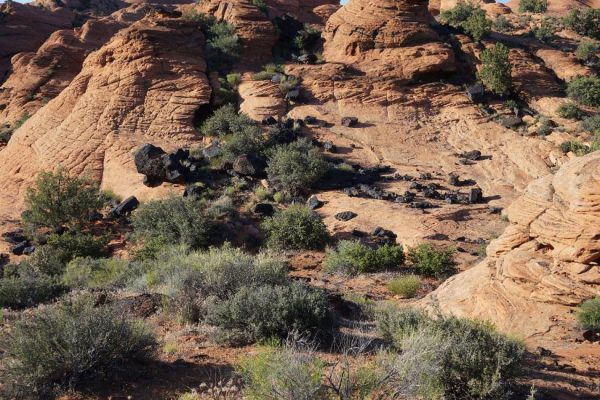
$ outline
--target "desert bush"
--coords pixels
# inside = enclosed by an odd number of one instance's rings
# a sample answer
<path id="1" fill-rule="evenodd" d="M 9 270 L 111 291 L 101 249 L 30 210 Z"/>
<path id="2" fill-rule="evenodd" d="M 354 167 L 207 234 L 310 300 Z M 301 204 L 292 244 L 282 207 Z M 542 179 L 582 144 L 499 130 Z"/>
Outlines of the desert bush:
<path id="1" fill-rule="evenodd" d="M 479 79 L 487 89 L 496 94 L 501 95 L 507 94 L 512 89 L 512 79 L 511 75 L 512 67 L 508 59 L 509 49 L 501 43 L 496 44 L 484 50 L 481 55 L 482 66 L 477 74 Z"/>
<path id="2" fill-rule="evenodd" d="M 535 38 L 539 40 L 547 43 L 554 39 L 556 33 L 560 28 L 560 26 L 557 19 L 552 17 L 543 17 L 538 27 L 534 28 L 532 32 Z"/>
<path id="3" fill-rule="evenodd" d="M 592 66 L 598 65 L 599 61 L 598 53 L 600 52 L 600 46 L 598 43 L 590 41 L 582 41 L 578 46 L 575 52 L 575 57 L 581 62 L 585 65 Z"/>
<path id="4" fill-rule="evenodd" d="M 284 338 L 291 332 L 314 333 L 329 326 L 329 309 L 326 295 L 319 289 L 313 288 L 297 282 L 291 284 L 281 285 L 244 286 L 232 296 L 225 300 L 219 300 L 208 305 L 206 319 L 209 324 L 219 327 L 223 333 L 239 342 L 250 342 L 269 339 L 275 337 Z"/>
<path id="5" fill-rule="evenodd" d="M 400 309 L 391 305 L 388 305 L 376 310 L 375 314 L 378 332 L 385 340 L 392 344 L 398 343 L 407 335 L 419 329 L 430 321 L 425 314 L 420 311 L 409 309 Z"/>
<path id="6" fill-rule="evenodd" d="M 496 31 L 503 33 L 507 33 L 513 31 L 514 28 L 508 19 L 503 15 L 498 15 L 494 21 L 492 25 L 492 28 Z"/>
<path id="7" fill-rule="evenodd" d="M 227 104 L 218 109 L 213 112 L 212 116 L 205 120 L 200 128 L 201 134 L 208 136 L 225 136 L 237 134 L 242 134 L 253 130 L 260 133 L 260 129 L 254 121 L 244 114 L 237 113 L 233 105 Z"/>
<path id="8" fill-rule="evenodd" d="M 233 64 L 239 59 L 241 46 L 239 38 L 235 31 L 235 27 L 227 22 L 218 22 L 215 17 L 192 10 L 185 14 L 184 18 L 197 23 L 204 34 L 206 39 L 206 59 L 210 70 L 217 71 L 224 74 L 228 72 Z"/>
<path id="9" fill-rule="evenodd" d="M 284 75 L 280 81 L 279 84 L 279 88 L 281 92 L 284 96 L 288 94 L 291 90 L 295 89 L 300 83 L 300 81 L 298 77 L 291 75 Z"/>
<path id="10" fill-rule="evenodd" d="M 259 129 L 248 127 L 247 129 L 225 137 L 225 141 L 222 145 L 222 159 L 233 162 L 237 156 L 251 154 L 252 155 L 260 154 L 266 146 L 266 141 Z"/>
<path id="11" fill-rule="evenodd" d="M 291 193 L 298 193 L 303 189 L 312 187 L 327 171 L 328 165 L 320 151 L 308 141 L 301 139 L 292 143 L 276 146 L 269 156 L 266 170 L 270 179 L 285 190 Z"/>
<path id="12" fill-rule="evenodd" d="M 241 80 L 241 75 L 238 73 L 231 73 L 227 74 L 225 78 L 219 78 L 219 84 L 218 95 L 221 99 L 223 103 L 236 104 L 238 99 L 238 87 Z"/>
<path id="13" fill-rule="evenodd" d="M 212 224 L 204 214 L 204 203 L 195 199 L 171 197 L 163 200 L 151 201 L 141 205 L 132 215 L 132 222 L 135 237 L 145 240 L 157 240 L 167 244 L 181 243 L 193 248 L 207 247 L 211 240 Z"/>
<path id="14" fill-rule="evenodd" d="M 106 289 L 125 287 L 130 280 L 137 275 L 138 271 L 127 260 L 111 258 L 105 258 L 99 259 L 88 257 L 80 257 L 69 262 L 61 279 L 66 286 L 73 288 Z"/>
<path id="15" fill-rule="evenodd" d="M 409 249 L 408 254 L 408 259 L 417 272 L 424 275 L 433 276 L 439 279 L 445 278 L 454 273 L 455 269 L 454 254 L 454 249 L 437 249 L 429 243 L 424 243 Z"/>
<path id="16" fill-rule="evenodd" d="M 416 275 L 407 275 L 395 278 L 388 282 L 387 286 L 389 291 L 404 298 L 411 298 L 415 296 L 418 291 L 421 287 L 421 278 Z"/>
<path id="17" fill-rule="evenodd" d="M 591 116 L 586 118 L 582 120 L 580 124 L 582 129 L 589 132 L 594 133 L 600 133 L 600 114 L 596 114 L 598 115 Z"/>
<path id="18" fill-rule="evenodd" d="M 432 399 L 507 399 L 511 397 L 517 379 L 521 376 L 525 353 L 524 344 L 496 332 L 491 324 L 452 317 L 433 320 L 420 313 L 397 309 L 396 313 L 390 311 L 385 317 L 395 323 L 388 325 L 389 331 L 387 335 L 402 352 L 398 355 L 387 353 L 382 367 L 390 378 L 384 384 L 388 389 L 405 396 Z"/>
<path id="19" fill-rule="evenodd" d="M 285 249 L 322 249 L 325 245 L 329 237 L 327 229 L 320 216 L 308 208 L 302 205 L 292 205 L 289 208 L 276 212 L 274 216 L 268 218 L 263 222 L 262 227 L 267 237 L 267 245 L 272 248 Z"/>
<path id="20" fill-rule="evenodd" d="M 265 13 L 268 11 L 268 7 L 264 0 L 252 0 L 252 4 L 256 6 L 260 10 L 264 13 Z"/>
<path id="21" fill-rule="evenodd" d="M 565 102 L 560 105 L 556 110 L 556 112 L 559 116 L 563 118 L 576 120 L 580 120 L 585 117 L 585 113 L 573 102 Z"/>
<path id="22" fill-rule="evenodd" d="M 56 387 L 64 389 L 79 385 L 101 373 L 109 373 L 121 367 L 129 360 L 149 356 L 155 345 L 154 337 L 140 324 L 130 322 L 113 310 L 105 307 L 94 308 L 92 301 L 79 299 L 38 312 L 17 322 L 11 330 L 2 337 L 2 347 L 5 351 L 2 369 L 0 371 L 5 378 L 4 382 L 10 383 L 11 394 L 19 398 L 40 398 L 52 393 Z"/>
<path id="23" fill-rule="evenodd" d="M 578 77 L 574 79 L 568 84 L 567 91 L 568 96 L 582 104 L 593 107 L 600 107 L 600 78 L 595 76 L 590 76 L 588 77 Z"/>
<path id="24" fill-rule="evenodd" d="M 586 329 L 596 331 L 600 331 L 600 297 L 596 297 L 585 301 L 581 304 L 577 312 L 576 317 L 580 327 Z"/>
<path id="25" fill-rule="evenodd" d="M 542 13 L 546 12 L 547 8 L 547 0 L 521 0 L 519 3 L 519 12 L 524 13 L 522 12 Z"/>
<path id="26" fill-rule="evenodd" d="M 314 400 L 321 399 L 324 394 L 321 382 L 325 366 L 324 362 L 317 357 L 314 351 L 303 349 L 288 345 L 284 347 L 276 346 L 261 347 L 255 355 L 245 357 L 240 364 L 238 371 L 244 381 L 244 395 L 251 400 L 270 400 L 293 399 Z"/>
<path id="27" fill-rule="evenodd" d="M 339 273 L 353 275 L 359 273 L 376 272 L 388 269 L 395 269 L 401 267 L 404 262 L 404 254 L 402 246 L 396 245 L 385 244 L 376 249 L 370 247 L 357 241 L 344 240 L 340 242 L 335 249 L 328 249 L 325 264 L 326 271 L 334 273 Z"/>
<path id="28" fill-rule="evenodd" d="M 589 8 L 581 9 L 575 8 L 570 10 L 568 14 L 561 19 L 565 27 L 581 35 L 590 37 L 596 39 L 600 39 L 600 9 Z"/>
<path id="29" fill-rule="evenodd" d="M 279 73 L 283 74 L 285 69 L 279 64 L 270 63 L 263 66 L 263 70 L 253 75 L 253 80 L 257 81 L 264 80 L 271 80 L 275 74 Z"/>
<path id="30" fill-rule="evenodd" d="M 34 230 L 41 227 L 46 227 L 54 229 L 64 226 L 72 228 L 79 228 L 90 222 L 94 212 L 99 210 L 103 206 L 98 189 L 88 180 L 84 178 L 71 177 L 63 169 L 55 173 L 49 172 L 43 172 L 38 175 L 35 185 L 27 191 L 25 198 L 25 211 L 23 215 L 24 223 Z"/>
<path id="31" fill-rule="evenodd" d="M 591 151 L 590 147 L 578 141 L 574 140 L 568 140 L 570 141 L 565 141 L 560 144 L 560 149 L 564 154 L 571 152 L 578 156 L 582 156 L 587 154 Z"/>
<path id="32" fill-rule="evenodd" d="M 63 288 L 56 278 L 45 275 L 37 275 L 26 272 L 25 273 L 0 279 L 0 308 L 4 308 L 21 309 L 34 306 L 40 303 L 46 302 L 55 298 L 63 292 Z"/>
<path id="33" fill-rule="evenodd" d="M 491 33 L 492 21 L 486 18 L 486 13 L 478 6 L 466 3 L 458 3 L 454 8 L 444 11 L 440 14 L 441 21 L 456 28 L 460 27 L 470 36 L 476 41 L 480 41 L 484 37 Z"/>
<path id="34" fill-rule="evenodd" d="M 67 232 L 61 235 L 52 235 L 47 238 L 46 244 L 37 247 L 36 250 L 24 263 L 34 271 L 39 274 L 55 276 L 62 274 L 67 263 L 71 260 L 77 257 L 102 257 L 107 255 L 108 236 L 96 237 L 90 234 L 77 232 Z"/>

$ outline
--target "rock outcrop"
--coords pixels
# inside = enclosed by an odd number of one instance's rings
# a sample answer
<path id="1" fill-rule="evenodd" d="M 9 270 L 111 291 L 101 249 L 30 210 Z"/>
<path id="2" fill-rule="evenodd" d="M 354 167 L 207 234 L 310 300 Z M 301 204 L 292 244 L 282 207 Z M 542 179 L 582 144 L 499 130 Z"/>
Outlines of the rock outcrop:
<path id="1" fill-rule="evenodd" d="M 455 70 L 454 54 L 450 46 L 441 43 L 439 37 L 428 25 L 433 20 L 427 8 L 427 1 L 419 0 L 352 0 L 330 17 L 322 34 L 325 39 L 324 54 L 326 61 L 348 64 L 371 76 L 392 77 L 406 82 L 431 73 Z"/>
<path id="2" fill-rule="evenodd" d="M 241 98 L 240 111 L 246 114 L 256 121 L 260 121 L 271 116 L 277 119 L 284 116 L 286 112 L 286 103 L 280 90 L 278 85 L 269 81 L 243 81 L 239 87 L 239 93 Z"/>
<path id="3" fill-rule="evenodd" d="M 600 8 L 600 0 L 548 0 L 548 8 L 545 14 L 556 15 L 563 15 L 569 12 L 569 10 L 576 8 Z M 511 0 L 506 3 L 514 12 L 518 12 L 519 6 L 519 0 Z"/>
<path id="4" fill-rule="evenodd" d="M 36 51 L 53 32 L 62 29 L 71 28 L 75 16 L 69 9 L 61 8 L 50 11 L 44 8 L 21 4 L 14 1 L 10 3 L 4 3 L 0 5 L 0 47 L 0 84 L 5 80 L 9 70 L 11 57 L 18 53 Z"/>
<path id="5" fill-rule="evenodd" d="M 169 151 L 190 142 L 195 136 L 193 125 L 194 114 L 199 107 L 209 103 L 211 91 L 206 74 L 206 64 L 203 58 L 204 37 L 195 25 L 182 19 L 163 18 L 159 16 L 146 18 L 119 32 L 109 43 L 87 57 L 80 72 L 65 89 L 32 117 L 14 134 L 7 147 L 0 152 L 0 162 L 5 173 L 0 177 L 0 185 L 5 188 L 0 195 L 0 214 L 3 220 L 18 214 L 24 190 L 41 170 L 51 170 L 61 167 L 73 174 L 89 173 L 96 182 L 124 196 L 135 195 L 141 199 L 147 198 L 150 190 L 142 184 L 143 176 L 137 173 L 131 151 L 143 143 L 152 143 Z M 153 190 L 152 196 L 161 195 L 160 191 Z"/>
<path id="6" fill-rule="evenodd" d="M 448 280 L 428 297 L 429 305 L 434 306 L 445 312 L 491 320 L 502 330 L 514 332 L 529 338 L 544 334 L 545 339 L 550 340 L 574 327 L 574 319 L 569 314 L 571 308 L 586 299 L 600 294 L 600 269 L 597 262 L 600 258 L 600 153 L 596 152 L 573 160 L 562 166 L 556 174 L 547 176 L 532 182 L 523 195 L 506 210 L 511 224 L 502 235 L 488 246 L 486 260 L 474 268 Z"/>

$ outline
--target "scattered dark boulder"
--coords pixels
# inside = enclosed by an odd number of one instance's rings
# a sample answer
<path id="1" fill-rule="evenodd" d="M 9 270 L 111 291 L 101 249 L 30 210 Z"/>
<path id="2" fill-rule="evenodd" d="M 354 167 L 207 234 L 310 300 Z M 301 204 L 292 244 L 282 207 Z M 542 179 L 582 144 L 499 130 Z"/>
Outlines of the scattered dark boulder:
<path id="1" fill-rule="evenodd" d="M 309 54 L 303 54 L 297 57 L 296 58 L 297 61 L 304 64 L 313 64 L 317 61 L 317 57 L 313 54 L 311 53 L 307 53 Z"/>
<path id="2" fill-rule="evenodd" d="M 281 82 L 285 77 L 285 75 L 281 73 L 276 73 L 272 76 L 271 81 L 273 83 L 281 83 Z"/>
<path id="3" fill-rule="evenodd" d="M 291 90 L 286 93 L 285 98 L 287 100 L 298 100 L 300 96 L 300 89 L 297 87 Z"/>
<path id="4" fill-rule="evenodd" d="M 7 242 L 12 244 L 15 245 L 20 243 L 26 241 L 26 237 L 24 236 L 23 232 L 19 230 L 20 231 L 12 231 L 3 233 L 2 236 Z"/>
<path id="5" fill-rule="evenodd" d="M 466 90 L 467 96 L 472 103 L 478 104 L 483 102 L 485 98 L 485 92 L 484 88 L 481 84 L 477 83 L 469 86 L 467 86 Z"/>
<path id="6" fill-rule="evenodd" d="M 343 117 L 341 120 L 341 124 L 346 127 L 355 127 L 358 123 L 358 118 L 356 117 Z"/>
<path id="7" fill-rule="evenodd" d="M 134 161 L 136 166 L 137 172 L 146 176 L 150 181 L 164 181 L 166 172 L 163 163 L 162 157 L 166 155 L 163 149 L 148 143 L 141 146 L 134 154 Z"/>
<path id="8" fill-rule="evenodd" d="M 418 201 L 420 202 L 414 202 L 410 205 L 414 208 L 419 209 L 424 209 L 432 208 L 436 207 L 432 204 L 428 202 L 422 201 Z"/>
<path id="9" fill-rule="evenodd" d="M 460 184 L 460 180 L 458 175 L 454 173 L 450 173 L 448 177 L 448 184 L 449 184 L 453 186 L 459 186 Z"/>
<path id="10" fill-rule="evenodd" d="M 110 215 L 117 217 L 124 216 L 130 213 L 139 206 L 139 200 L 134 196 L 130 196 L 117 205 L 117 206 L 110 211 Z"/>
<path id="11" fill-rule="evenodd" d="M 398 196 L 395 200 L 396 202 L 401 203 L 412 203 L 414 200 L 416 196 L 416 194 L 412 192 L 408 191 L 404 191 L 406 192 L 401 196 Z"/>
<path id="12" fill-rule="evenodd" d="M 306 203 L 306 205 L 309 209 L 314 210 L 319 208 L 323 206 L 324 203 L 320 200 L 318 199 L 316 195 L 311 195 L 313 196 L 310 196 Z"/>
<path id="13" fill-rule="evenodd" d="M 494 206 L 489 206 L 489 212 L 492 214 L 500 214 L 503 209 L 502 207 Z"/>
<path id="14" fill-rule="evenodd" d="M 469 190 L 468 201 L 470 204 L 474 204 L 482 202 L 483 198 L 482 190 L 479 188 L 473 188 Z"/>
<path id="15" fill-rule="evenodd" d="M 264 171 L 266 167 L 266 162 L 261 158 L 257 156 L 253 155 L 239 155 L 234 161 L 232 167 L 233 170 L 236 174 L 244 176 L 256 176 L 264 174 Z"/>
<path id="16" fill-rule="evenodd" d="M 345 211 L 335 214 L 334 218 L 340 221 L 348 221 L 356 217 L 357 215 L 356 213 L 349 211 Z"/>
<path id="17" fill-rule="evenodd" d="M 478 150 L 474 150 L 466 152 L 465 152 L 460 155 L 463 158 L 470 161 L 475 161 L 480 159 L 482 155 L 482 153 Z"/>
<path id="18" fill-rule="evenodd" d="M 359 230 L 357 229 L 353 229 L 351 233 L 353 235 L 351 236 L 360 237 L 366 237 L 367 235 L 367 233 Z"/>
<path id="19" fill-rule="evenodd" d="M 544 357 L 548 357 L 552 355 L 552 353 L 551 351 L 540 346 L 539 345 L 536 349 L 536 353 L 540 356 Z"/>
<path id="20" fill-rule="evenodd" d="M 273 205 L 266 203 L 258 203 L 260 204 L 256 204 L 253 210 L 254 213 L 265 217 L 268 217 L 273 215 L 275 210 L 274 209 Z"/>
<path id="21" fill-rule="evenodd" d="M 306 116 L 304 119 L 304 123 L 308 125 L 316 125 L 318 122 L 316 117 L 312 116 Z"/>
<path id="22" fill-rule="evenodd" d="M 24 242 L 19 243 L 14 246 L 11 247 L 11 252 L 15 255 L 23 255 L 26 248 L 29 247 L 27 241 L 22 241 Z"/>
<path id="23" fill-rule="evenodd" d="M 587 330 L 582 333 L 584 340 L 586 340 L 592 342 L 600 342 L 600 331 L 594 330 Z"/>
<path id="24" fill-rule="evenodd" d="M 270 116 L 262 120 L 262 124 L 265 125 L 273 125 L 277 124 L 277 120 L 272 116 Z"/>
<path id="25" fill-rule="evenodd" d="M 203 148 L 202 152 L 204 156 L 205 157 L 209 159 L 212 158 L 219 156 L 221 153 L 221 148 L 220 143 L 218 140 L 214 140 L 207 146 Z"/>
<path id="26" fill-rule="evenodd" d="M 332 141 L 324 141 L 322 145 L 324 150 L 329 152 L 332 153 L 336 153 L 336 147 L 333 143 Z"/>
<path id="27" fill-rule="evenodd" d="M 504 116 L 499 119 L 499 123 L 506 128 L 514 128 L 522 124 L 523 120 L 519 117 L 512 115 L 508 115 L 510 116 Z"/>
<path id="28" fill-rule="evenodd" d="M 36 247 L 37 246 L 32 245 L 23 249 L 23 255 L 30 255 L 35 251 Z"/>
<path id="29" fill-rule="evenodd" d="M 432 174 L 428 172 L 429 173 L 421 173 L 420 175 L 420 179 L 424 180 L 428 180 L 432 179 Z"/>
<path id="30" fill-rule="evenodd" d="M 144 183 L 148 186 L 154 186 L 162 182 L 183 183 L 193 176 L 197 165 L 197 160 L 190 158 L 189 151 L 181 148 L 174 152 L 169 154 L 165 153 L 162 149 L 151 144 L 145 143 L 134 153 L 134 160 L 138 173 L 145 174 Z"/>

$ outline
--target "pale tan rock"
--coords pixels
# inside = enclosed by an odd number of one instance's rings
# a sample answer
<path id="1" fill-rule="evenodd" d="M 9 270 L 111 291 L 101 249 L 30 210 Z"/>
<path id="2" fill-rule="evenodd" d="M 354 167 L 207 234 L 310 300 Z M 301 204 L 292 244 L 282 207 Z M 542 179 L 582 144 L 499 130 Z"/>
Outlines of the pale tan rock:
<path id="1" fill-rule="evenodd" d="M 270 81 L 260 81 L 246 80 L 239 85 L 239 93 L 241 100 L 240 107 L 240 111 L 246 114 L 255 120 L 260 121 L 268 117 L 273 117 L 277 119 L 284 116 L 286 112 L 286 103 L 277 84 L 275 84 Z"/>
<path id="2" fill-rule="evenodd" d="M 571 54 L 561 51 L 553 49 L 548 49 L 547 48 L 536 50 L 535 55 L 544 61 L 545 66 L 549 68 L 561 79 L 567 82 L 578 76 L 586 76 L 594 73 L 592 69 L 583 65 Z"/>

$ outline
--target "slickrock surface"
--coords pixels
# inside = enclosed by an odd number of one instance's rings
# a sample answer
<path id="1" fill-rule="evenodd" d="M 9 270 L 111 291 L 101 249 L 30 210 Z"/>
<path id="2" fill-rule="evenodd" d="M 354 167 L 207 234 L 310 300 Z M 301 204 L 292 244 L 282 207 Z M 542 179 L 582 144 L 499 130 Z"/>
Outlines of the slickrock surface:
<path id="1" fill-rule="evenodd" d="M 253 119 L 258 121 L 271 116 L 275 118 L 282 117 L 286 114 L 286 103 L 277 84 L 275 84 L 270 81 L 258 81 L 246 80 L 239 85 L 239 93 L 241 100 L 240 107 L 240 111 L 248 115 Z"/>
<path id="2" fill-rule="evenodd" d="M 576 77 L 590 75 L 595 72 L 590 68 L 581 64 L 574 56 L 554 49 L 548 49 L 547 48 L 536 50 L 535 55 L 541 59 L 542 59 L 546 67 L 552 70 L 557 77 L 567 82 Z"/>
<path id="3" fill-rule="evenodd" d="M 439 41 L 439 37 L 428 25 L 432 18 L 428 11 L 426 1 L 382 0 L 350 0 L 349 3 L 331 16 L 323 33 L 325 40 L 324 55 L 327 61 L 348 64 L 372 76 L 398 78 L 404 81 L 409 81 L 424 75 L 436 72 L 450 71 L 455 68 L 453 50 Z"/>
<path id="4" fill-rule="evenodd" d="M 491 243 L 487 250 L 488 258 L 476 267 L 450 279 L 428 297 L 429 303 L 441 310 L 491 320 L 502 330 L 518 333 L 529 339 L 558 340 L 565 331 L 574 327 L 574 319 L 569 316 L 569 309 L 585 299 L 599 295 L 600 271 L 596 262 L 600 257 L 600 153 L 596 152 L 573 160 L 561 167 L 557 173 L 533 181 L 522 196 L 506 210 L 511 224 L 499 238 Z"/>
<path id="5" fill-rule="evenodd" d="M 70 28 L 75 15 L 67 8 L 62 8 L 51 11 L 38 7 L 13 2 L 10 4 L 4 3 L 0 5 L 0 50 L 0 84 L 4 81 L 10 68 L 10 61 L 11 57 L 20 52 L 27 52 L 36 51 L 41 44 L 56 30 Z"/>
<path id="6" fill-rule="evenodd" d="M 0 185 L 5 188 L 0 196 L 2 220 L 18 213 L 24 190 L 39 171 L 61 167 L 74 174 L 88 173 L 104 187 L 109 187 L 121 195 L 158 196 L 165 191 L 152 190 L 142 185 L 142 176 L 136 172 L 131 151 L 142 143 L 151 142 L 168 150 L 188 142 L 194 137 L 193 118 L 198 107 L 209 102 L 211 91 L 206 75 L 206 65 L 202 56 L 203 36 L 195 26 L 182 20 L 149 17 L 120 32 L 106 45 L 86 59 L 82 70 L 59 96 L 52 100 L 15 132 L 7 147 L 0 152 L 0 161 L 4 172 L 0 178 Z"/>

